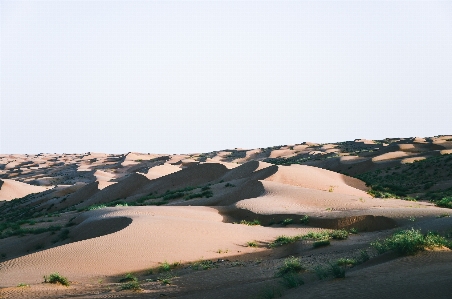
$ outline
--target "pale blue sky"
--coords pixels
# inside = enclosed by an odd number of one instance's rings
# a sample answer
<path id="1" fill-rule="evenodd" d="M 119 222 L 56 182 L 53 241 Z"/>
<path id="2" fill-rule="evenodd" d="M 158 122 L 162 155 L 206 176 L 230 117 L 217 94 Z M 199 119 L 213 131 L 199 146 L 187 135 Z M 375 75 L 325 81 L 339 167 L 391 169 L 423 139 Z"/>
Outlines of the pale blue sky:
<path id="1" fill-rule="evenodd" d="M 427 136 L 452 133 L 452 2 L 388 1 L 240 1 L 114 1 L 2 1 L 0 5 L 1 17 L 1 54 L 0 153 L 79 152 L 95 151 L 118 153 L 133 151 L 159 153 L 191 153 L 239 147 L 250 148 L 299 143 L 304 141 L 329 142 L 368 138 Z"/>

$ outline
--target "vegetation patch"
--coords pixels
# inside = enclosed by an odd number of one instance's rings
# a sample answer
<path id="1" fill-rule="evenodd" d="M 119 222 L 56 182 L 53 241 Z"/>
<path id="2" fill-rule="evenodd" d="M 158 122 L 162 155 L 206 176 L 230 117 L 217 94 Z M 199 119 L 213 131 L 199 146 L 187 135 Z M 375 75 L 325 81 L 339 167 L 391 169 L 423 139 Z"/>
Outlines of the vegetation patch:
<path id="1" fill-rule="evenodd" d="M 301 236 L 294 236 L 292 237 L 283 235 L 278 237 L 273 241 L 269 245 L 270 248 L 278 247 L 284 245 L 293 243 L 301 239 Z"/>
<path id="2" fill-rule="evenodd" d="M 440 200 L 436 202 L 436 206 L 441 207 L 448 208 L 452 209 L 452 196 L 450 197 L 445 197 Z"/>
<path id="3" fill-rule="evenodd" d="M 284 226 L 288 226 L 286 225 L 292 224 L 294 223 L 293 219 L 289 218 L 288 218 L 284 220 L 280 223 Z"/>
<path id="4" fill-rule="evenodd" d="M 260 221 L 256 219 L 252 221 L 242 220 L 241 219 L 240 224 L 251 226 L 253 226 L 260 225 Z"/>
<path id="5" fill-rule="evenodd" d="M 247 247 L 258 247 L 258 245 L 256 241 L 250 241 L 246 243 Z"/>
<path id="6" fill-rule="evenodd" d="M 191 265 L 191 268 L 195 270 L 207 270 L 212 268 L 216 268 L 217 266 L 213 261 L 209 260 L 204 260 L 196 262 Z"/>
<path id="7" fill-rule="evenodd" d="M 301 218 L 300 219 L 300 223 L 303 224 L 308 224 L 309 222 L 309 217 L 306 215 Z"/>
<path id="8" fill-rule="evenodd" d="M 44 276 L 44 283 L 60 284 L 64 286 L 69 286 L 70 284 L 69 280 L 66 277 L 62 276 L 57 272 L 56 272 L 54 273 L 53 273 L 48 276 Z"/>
<path id="9" fill-rule="evenodd" d="M 452 248 L 452 242 L 439 235 L 435 233 L 430 232 L 426 234 L 422 234 L 420 230 L 410 229 L 412 230 L 404 230 L 397 232 L 391 236 L 383 240 L 370 243 L 376 249 L 379 254 L 392 250 L 396 252 L 401 255 L 413 255 L 417 253 L 426 249 L 438 247 L 443 247 Z"/>
<path id="10" fill-rule="evenodd" d="M 320 240 L 316 241 L 313 243 L 313 247 L 316 248 L 322 247 L 330 245 L 330 240 L 326 239 L 324 240 Z"/>
<path id="11" fill-rule="evenodd" d="M 408 200 L 416 200 L 410 195 L 416 195 L 417 198 L 427 199 L 434 201 L 438 201 L 445 197 L 452 197 L 452 188 L 440 188 L 443 182 L 449 182 L 452 175 L 452 155 L 440 155 L 427 158 L 423 160 L 384 169 L 379 169 L 354 176 L 364 181 L 371 189 L 369 192 L 372 196 L 380 198 L 398 198 Z M 432 186 L 437 186 L 433 191 Z"/>
<path id="12" fill-rule="evenodd" d="M 276 274 L 277 277 L 281 277 L 287 274 L 299 273 L 300 272 L 305 270 L 305 268 L 302 264 L 300 258 L 299 258 L 292 256 L 290 257 L 285 259 L 283 264 L 278 270 Z"/>

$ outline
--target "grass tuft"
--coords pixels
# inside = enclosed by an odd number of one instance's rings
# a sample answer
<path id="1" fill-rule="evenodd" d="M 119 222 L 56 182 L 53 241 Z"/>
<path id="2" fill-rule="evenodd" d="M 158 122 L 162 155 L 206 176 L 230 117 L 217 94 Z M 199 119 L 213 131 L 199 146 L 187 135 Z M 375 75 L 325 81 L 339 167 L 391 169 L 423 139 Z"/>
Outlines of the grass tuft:
<path id="1" fill-rule="evenodd" d="M 250 241 L 246 243 L 247 247 L 258 247 L 258 245 L 256 241 Z"/>
<path id="2" fill-rule="evenodd" d="M 241 219 L 240 224 L 251 226 L 253 226 L 260 225 L 260 221 L 256 219 L 252 221 L 242 220 Z"/>

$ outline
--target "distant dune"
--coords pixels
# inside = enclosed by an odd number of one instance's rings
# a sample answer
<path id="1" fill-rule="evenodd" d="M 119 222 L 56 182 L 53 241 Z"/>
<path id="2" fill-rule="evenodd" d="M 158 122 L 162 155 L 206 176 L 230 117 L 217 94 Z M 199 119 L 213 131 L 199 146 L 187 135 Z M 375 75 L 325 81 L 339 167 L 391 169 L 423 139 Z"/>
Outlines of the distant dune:
<path id="1" fill-rule="evenodd" d="M 284 298 L 376 297 L 448 298 L 451 292 L 452 256 L 447 246 L 435 246 L 415 255 L 402 257 L 390 251 L 381 255 L 371 243 L 385 238 L 400 230 L 417 229 L 424 233 L 434 231 L 449 241 L 452 230 L 452 209 L 438 203 L 452 194 L 452 136 L 379 139 L 362 139 L 331 144 L 306 143 L 257 149 L 239 149 L 182 155 L 158 155 L 147 153 L 130 153 L 118 155 L 99 153 L 70 154 L 0 155 L 0 298 L 193 298 L 269 298 L 280 295 Z M 291 256 L 300 259 L 305 270 L 290 277 L 279 275 Z M 319 280 L 320 267 L 330 267 L 340 259 L 350 259 L 336 268 L 345 270 L 345 279 L 334 278 L 335 273 L 326 271 L 324 279 Z M 71 283 L 69 287 L 43 283 L 43 276 L 54 272 L 67 276 Z M 141 291 L 127 290 L 126 282 L 119 280 L 129 273 L 133 274 Z"/>

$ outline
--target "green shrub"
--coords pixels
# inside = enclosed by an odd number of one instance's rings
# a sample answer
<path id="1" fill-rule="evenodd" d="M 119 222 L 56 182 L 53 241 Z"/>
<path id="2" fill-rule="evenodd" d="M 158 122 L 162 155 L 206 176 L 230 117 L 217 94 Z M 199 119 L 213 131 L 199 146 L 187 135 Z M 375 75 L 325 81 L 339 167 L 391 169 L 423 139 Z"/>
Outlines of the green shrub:
<path id="1" fill-rule="evenodd" d="M 370 258 L 370 257 L 367 251 L 365 250 L 360 250 L 360 254 L 359 259 L 361 263 L 363 263 L 369 260 Z"/>
<path id="2" fill-rule="evenodd" d="M 382 241 L 377 241 L 370 244 L 376 249 L 378 253 L 383 253 L 387 251 L 392 250 L 396 252 L 401 255 L 413 255 L 428 248 L 438 247 L 443 246 L 447 247 L 452 248 L 452 244 L 443 237 L 436 234 L 430 232 L 425 235 L 422 234 L 420 230 L 416 230 L 412 228 L 411 230 L 403 230 L 395 233 L 391 236 Z"/>
<path id="3" fill-rule="evenodd" d="M 353 259 L 345 258 L 341 258 L 336 261 L 336 265 L 341 266 L 352 266 L 357 264 L 357 261 Z"/>
<path id="4" fill-rule="evenodd" d="M 251 226 L 260 225 L 260 221 L 256 219 L 252 221 L 242 220 L 241 219 L 240 224 Z"/>
<path id="5" fill-rule="evenodd" d="M 295 236 L 291 237 L 283 235 L 278 237 L 275 240 L 269 244 L 269 247 L 272 248 L 284 245 L 293 243 L 301 239 L 301 236 Z"/>
<path id="6" fill-rule="evenodd" d="M 330 237 L 330 233 L 326 231 L 323 231 L 319 232 L 311 232 L 301 237 L 304 239 L 309 239 L 320 240 L 329 239 Z"/>
<path id="7" fill-rule="evenodd" d="M 121 285 L 121 289 L 124 290 L 130 290 L 137 291 L 141 289 L 138 281 L 129 281 L 127 282 L 126 282 Z"/>
<path id="8" fill-rule="evenodd" d="M 349 234 L 346 230 L 342 229 L 340 230 L 335 230 L 330 232 L 330 236 L 332 239 L 343 240 L 347 239 L 349 235 Z"/>
<path id="9" fill-rule="evenodd" d="M 331 270 L 331 274 L 332 272 L 333 277 L 338 278 L 344 278 L 345 276 L 345 268 L 340 266 L 337 264 L 330 264 Z"/>
<path id="10" fill-rule="evenodd" d="M 200 261 L 193 263 L 191 267 L 195 270 L 201 270 L 199 269 L 206 270 L 213 268 L 218 266 L 214 264 L 215 263 L 209 260 L 202 260 L 204 261 Z"/>
<path id="11" fill-rule="evenodd" d="M 281 266 L 278 270 L 276 274 L 277 277 L 281 277 L 284 275 L 293 273 L 297 273 L 302 271 L 306 269 L 304 267 L 302 264 L 300 259 L 292 256 L 290 257 L 285 259 L 284 262 L 283 266 Z"/>
<path id="12" fill-rule="evenodd" d="M 251 241 L 247 242 L 247 247 L 258 247 L 258 244 L 254 241 Z"/>
<path id="13" fill-rule="evenodd" d="M 286 226 L 293 223 L 293 219 L 289 218 L 286 219 L 281 222 L 281 224 L 284 226 Z"/>
<path id="14" fill-rule="evenodd" d="M 451 208 L 452 210 L 452 197 L 443 197 L 440 201 L 436 202 L 436 206 L 440 207 Z"/>
<path id="15" fill-rule="evenodd" d="M 301 218 L 300 219 L 300 223 L 303 224 L 308 224 L 309 222 L 309 217 L 306 215 Z"/>
<path id="16" fill-rule="evenodd" d="M 93 210 L 102 209 L 108 207 L 104 204 L 100 205 L 94 205 L 87 208 L 87 210 Z"/>
<path id="17" fill-rule="evenodd" d="M 56 284 L 58 283 L 65 286 L 69 286 L 70 284 L 70 283 L 67 278 L 62 276 L 57 272 L 51 274 L 48 276 L 44 276 L 44 282 L 47 283 L 51 283 Z"/>
<path id="18" fill-rule="evenodd" d="M 319 265 L 318 265 L 314 267 L 314 271 L 317 277 L 321 280 L 327 278 L 330 274 L 330 269 L 327 268 L 323 266 Z"/>
<path id="19" fill-rule="evenodd" d="M 316 241 L 313 243 L 313 247 L 316 248 L 322 247 L 330 245 L 330 241 L 327 239 L 323 240 L 320 240 Z"/>
<path id="20" fill-rule="evenodd" d="M 167 272 L 171 270 L 171 266 L 166 260 L 163 264 L 158 267 L 158 272 Z"/>

